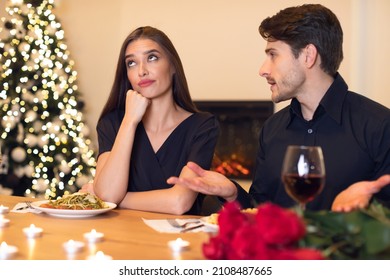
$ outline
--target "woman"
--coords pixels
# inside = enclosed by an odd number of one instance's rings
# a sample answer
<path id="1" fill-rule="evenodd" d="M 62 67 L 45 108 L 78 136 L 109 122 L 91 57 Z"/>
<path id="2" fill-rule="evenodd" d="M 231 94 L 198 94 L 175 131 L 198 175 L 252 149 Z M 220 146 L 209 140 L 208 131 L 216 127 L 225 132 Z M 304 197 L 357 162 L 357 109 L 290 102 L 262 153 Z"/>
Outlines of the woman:
<path id="1" fill-rule="evenodd" d="M 96 174 L 92 189 L 88 189 L 104 200 L 116 203 L 123 208 L 174 214 L 199 214 L 203 196 L 185 187 L 178 185 L 167 185 L 166 180 L 173 175 L 185 178 L 196 177 L 195 173 L 185 166 L 189 160 L 194 161 L 206 169 L 210 168 L 219 130 L 216 118 L 211 114 L 198 111 L 192 101 L 181 61 L 172 43 L 163 32 L 155 28 L 147 26 L 138 28 L 127 37 L 121 48 L 115 77 L 109 98 L 98 121 L 97 129 L 99 146 Z"/>

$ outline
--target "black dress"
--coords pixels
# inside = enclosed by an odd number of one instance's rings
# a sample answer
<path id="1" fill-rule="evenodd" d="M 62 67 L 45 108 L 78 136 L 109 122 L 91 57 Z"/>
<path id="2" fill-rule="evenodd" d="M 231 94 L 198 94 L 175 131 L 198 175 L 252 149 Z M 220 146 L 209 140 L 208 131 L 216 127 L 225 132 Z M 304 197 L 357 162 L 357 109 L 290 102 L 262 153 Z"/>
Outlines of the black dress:
<path id="1" fill-rule="evenodd" d="M 194 113 L 177 126 L 173 132 L 168 137 L 156 153 L 154 151 L 141 121 L 136 130 L 130 164 L 128 190 L 130 192 L 135 192 L 171 188 L 165 181 L 172 176 L 179 176 L 182 169 L 188 161 L 192 161 L 198 164 L 205 169 L 210 168 L 219 132 L 218 122 L 215 116 L 209 113 L 202 112 L 200 113 Z M 97 128 L 99 148 L 99 155 L 112 149 L 117 134 L 124 115 L 124 111 L 114 111 L 103 117 L 98 123 Z M 203 195 L 198 195 L 191 209 L 185 214 L 200 214 L 203 199 Z"/>

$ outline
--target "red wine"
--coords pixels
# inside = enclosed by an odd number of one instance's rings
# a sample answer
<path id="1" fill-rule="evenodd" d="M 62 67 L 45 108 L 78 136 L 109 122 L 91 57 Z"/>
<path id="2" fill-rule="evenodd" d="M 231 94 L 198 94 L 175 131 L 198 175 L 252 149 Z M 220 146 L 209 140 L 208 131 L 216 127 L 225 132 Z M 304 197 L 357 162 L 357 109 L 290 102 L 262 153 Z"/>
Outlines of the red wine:
<path id="1" fill-rule="evenodd" d="M 312 174 L 302 177 L 297 174 L 285 174 L 282 179 L 287 192 L 292 198 L 298 202 L 302 203 L 306 203 L 312 201 L 315 197 L 318 194 L 322 191 L 325 181 L 325 177 L 320 175 Z"/>

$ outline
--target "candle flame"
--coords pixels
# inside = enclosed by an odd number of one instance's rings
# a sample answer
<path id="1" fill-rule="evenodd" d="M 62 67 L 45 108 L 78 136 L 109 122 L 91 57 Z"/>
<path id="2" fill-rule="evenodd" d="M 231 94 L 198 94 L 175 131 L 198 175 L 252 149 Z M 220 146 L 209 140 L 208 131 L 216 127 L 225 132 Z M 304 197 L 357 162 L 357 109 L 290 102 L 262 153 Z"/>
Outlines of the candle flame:
<path id="1" fill-rule="evenodd" d="M 177 238 L 175 243 L 178 245 L 180 245 L 180 246 L 184 243 L 182 238 Z"/>
<path id="2" fill-rule="evenodd" d="M 95 256 L 97 257 L 95 258 L 104 258 L 105 255 L 104 254 L 102 251 L 98 251 Z"/>

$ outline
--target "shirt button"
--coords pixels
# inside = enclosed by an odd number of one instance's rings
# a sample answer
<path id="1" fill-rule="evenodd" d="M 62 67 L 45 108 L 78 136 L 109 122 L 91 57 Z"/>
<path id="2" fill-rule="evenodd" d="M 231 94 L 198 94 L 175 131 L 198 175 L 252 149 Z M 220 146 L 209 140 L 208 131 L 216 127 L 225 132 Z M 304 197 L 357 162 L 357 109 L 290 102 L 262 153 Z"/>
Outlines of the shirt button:
<path id="1" fill-rule="evenodd" d="M 308 129 L 307 131 L 309 134 L 313 133 L 313 130 L 312 129 Z"/>

